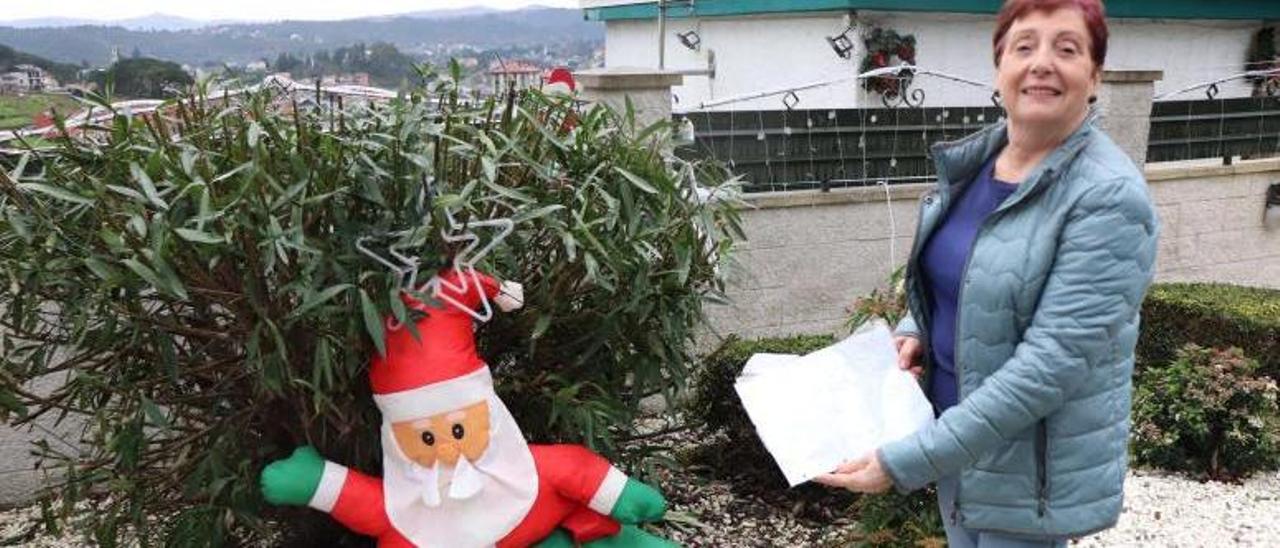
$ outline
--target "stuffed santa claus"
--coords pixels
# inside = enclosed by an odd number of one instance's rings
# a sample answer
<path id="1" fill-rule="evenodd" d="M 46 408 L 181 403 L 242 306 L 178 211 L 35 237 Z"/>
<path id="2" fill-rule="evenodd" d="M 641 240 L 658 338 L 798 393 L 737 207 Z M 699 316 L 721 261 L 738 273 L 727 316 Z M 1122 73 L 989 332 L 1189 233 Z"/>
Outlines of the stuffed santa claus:
<path id="1" fill-rule="evenodd" d="M 375 402 L 382 414 L 383 478 L 375 478 L 322 459 L 314 447 L 299 447 L 289 458 L 268 465 L 260 475 L 265 500 L 278 505 L 306 505 L 328 513 L 351 530 L 377 538 L 381 547 L 422 546 L 462 547 L 569 546 L 579 542 L 592 546 L 666 547 L 672 544 L 636 528 L 635 524 L 662 518 L 666 502 L 657 490 L 623 474 L 602 457 L 578 445 L 528 445 L 514 419 L 495 392 L 490 370 L 476 353 L 472 317 L 452 304 L 433 308 L 406 296 L 406 303 L 425 315 L 415 323 L 418 335 L 388 319 L 385 354 L 372 359 L 370 378 Z M 518 285 L 498 282 L 473 270 L 464 273 L 451 269 L 441 276 L 439 299 L 475 310 L 483 295 L 506 311 L 519 305 Z"/>

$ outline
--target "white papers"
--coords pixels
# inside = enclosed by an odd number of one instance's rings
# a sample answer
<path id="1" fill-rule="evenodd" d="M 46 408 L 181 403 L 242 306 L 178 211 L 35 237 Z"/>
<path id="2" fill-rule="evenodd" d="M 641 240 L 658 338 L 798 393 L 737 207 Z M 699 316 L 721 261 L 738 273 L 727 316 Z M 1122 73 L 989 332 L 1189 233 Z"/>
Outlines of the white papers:
<path id="1" fill-rule="evenodd" d="M 750 359 L 734 385 L 763 443 L 778 464 L 790 485 L 794 486 L 831 471 L 839 464 L 862 456 L 881 445 L 909 435 L 933 420 L 932 408 L 914 378 L 896 367 L 896 353 L 888 327 L 878 323 L 834 345 L 802 357 L 773 354 L 757 354 Z"/>

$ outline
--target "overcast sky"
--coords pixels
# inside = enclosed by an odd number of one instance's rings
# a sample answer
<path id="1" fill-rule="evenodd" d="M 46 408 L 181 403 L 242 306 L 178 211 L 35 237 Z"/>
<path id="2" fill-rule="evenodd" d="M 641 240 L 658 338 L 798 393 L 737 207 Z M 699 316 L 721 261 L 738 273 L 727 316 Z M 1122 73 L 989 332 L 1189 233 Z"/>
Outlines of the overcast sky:
<path id="1" fill-rule="evenodd" d="M 191 0 L 180 2 L 169 0 L 0 0 L 0 21 L 49 17 L 62 17 L 106 20 L 121 19 L 159 13 L 203 20 L 232 19 L 241 20 L 312 19 L 339 19 L 439 9 L 448 9 L 480 5 L 503 9 L 508 9 L 534 4 L 558 7 L 577 7 L 578 0 Z"/>

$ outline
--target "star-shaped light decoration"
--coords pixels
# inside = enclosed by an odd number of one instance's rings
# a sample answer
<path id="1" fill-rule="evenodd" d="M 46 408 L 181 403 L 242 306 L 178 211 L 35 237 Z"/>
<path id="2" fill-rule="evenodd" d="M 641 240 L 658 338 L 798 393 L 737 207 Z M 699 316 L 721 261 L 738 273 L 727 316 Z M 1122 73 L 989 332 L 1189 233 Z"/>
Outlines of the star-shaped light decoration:
<path id="1" fill-rule="evenodd" d="M 460 251 L 454 255 L 451 268 L 457 272 L 460 283 L 451 283 L 435 274 L 422 285 L 417 284 L 421 260 L 420 256 L 408 254 L 404 251 L 415 246 L 416 238 L 404 238 L 408 233 L 401 234 L 399 242 L 388 246 L 387 253 L 391 259 L 382 256 L 368 248 L 366 244 L 373 236 L 360 237 L 356 242 L 357 249 L 395 273 L 402 291 L 425 294 L 456 307 L 481 322 L 486 322 L 493 317 L 492 306 L 486 292 L 480 291 L 482 311 L 478 312 L 453 298 L 443 288 L 462 294 L 468 291 L 472 284 L 480 285 L 479 274 L 474 265 L 485 257 L 514 230 L 514 222 L 509 218 L 498 218 L 460 224 L 446 207 L 445 216 L 448 226 L 441 228 L 442 239 L 449 243 L 466 242 Z M 498 300 L 499 307 L 508 310 L 523 306 L 523 290 L 519 283 L 507 281 L 502 283 Z M 475 228 L 497 228 L 498 230 L 488 242 L 481 246 L 481 237 L 475 232 Z M 399 322 L 392 320 L 387 327 L 399 329 Z"/>

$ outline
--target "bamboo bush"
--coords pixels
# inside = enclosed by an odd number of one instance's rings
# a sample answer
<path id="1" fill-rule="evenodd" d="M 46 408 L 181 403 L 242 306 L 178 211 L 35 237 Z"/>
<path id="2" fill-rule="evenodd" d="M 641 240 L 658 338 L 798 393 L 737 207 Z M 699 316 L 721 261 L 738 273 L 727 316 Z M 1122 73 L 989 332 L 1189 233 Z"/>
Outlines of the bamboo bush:
<path id="1" fill-rule="evenodd" d="M 722 272 L 739 229 L 733 179 L 718 165 L 682 161 L 667 155 L 668 123 L 637 129 L 632 113 L 582 107 L 530 92 L 470 105 L 459 101 L 455 77 L 427 75 L 420 88 L 389 104 L 344 104 L 268 89 L 237 96 L 200 92 L 167 103 L 157 115 L 131 118 L 119 112 L 111 123 L 54 139 L 52 148 L 0 160 L 0 413 L 0 420 L 19 427 L 52 418 L 78 433 L 72 444 L 40 442 L 34 449 L 50 476 L 44 495 L 49 528 L 77 518 L 94 544 L 235 545 L 273 536 L 275 542 L 305 543 L 335 532 L 322 514 L 265 508 L 255 485 L 260 466 L 307 442 L 334 460 L 379 474 L 378 414 L 370 400 L 366 368 L 386 313 L 405 320 L 395 276 L 356 250 L 355 240 L 369 235 L 371 246 L 405 245 L 429 269 L 447 264 L 456 250 L 440 237 L 446 208 L 461 222 L 510 216 L 517 226 L 480 267 L 525 285 L 526 307 L 480 326 L 481 353 L 494 369 L 499 391 L 532 441 L 580 441 L 608 454 L 630 434 L 640 398 L 684 388 L 691 340 L 706 301 L 722 298 Z M 98 499 L 94 512 L 75 512 L 77 502 Z M 710 191 L 713 199 L 698 199 L 694 181 Z"/>

